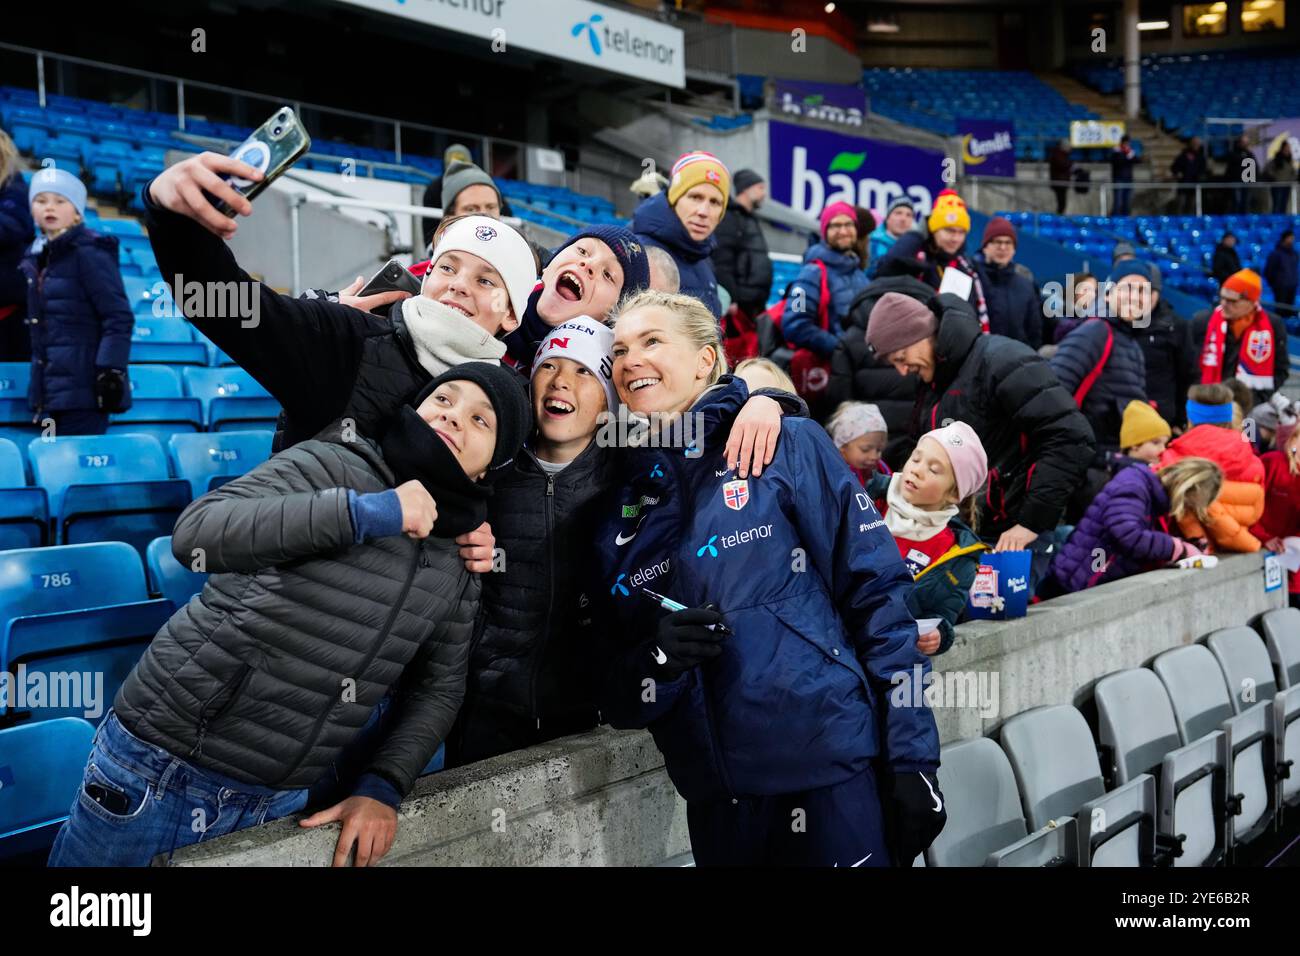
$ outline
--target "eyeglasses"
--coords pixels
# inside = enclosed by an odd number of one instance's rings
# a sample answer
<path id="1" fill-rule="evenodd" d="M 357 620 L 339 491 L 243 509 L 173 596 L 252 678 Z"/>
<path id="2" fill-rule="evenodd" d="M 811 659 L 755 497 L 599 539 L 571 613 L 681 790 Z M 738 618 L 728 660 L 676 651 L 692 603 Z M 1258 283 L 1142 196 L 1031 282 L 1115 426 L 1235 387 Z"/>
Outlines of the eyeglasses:
<path id="1" fill-rule="evenodd" d="M 827 232 L 842 230 L 856 229 L 856 225 L 853 223 L 832 223 L 827 228 Z"/>

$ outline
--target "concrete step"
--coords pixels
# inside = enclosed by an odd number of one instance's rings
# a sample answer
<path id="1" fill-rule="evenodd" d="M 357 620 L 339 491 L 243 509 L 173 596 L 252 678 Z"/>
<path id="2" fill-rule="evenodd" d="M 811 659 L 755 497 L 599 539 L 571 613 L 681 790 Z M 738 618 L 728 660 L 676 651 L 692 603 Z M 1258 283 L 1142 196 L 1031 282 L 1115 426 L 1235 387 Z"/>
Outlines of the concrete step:
<path id="1" fill-rule="evenodd" d="M 1091 89 L 1072 77 L 1057 73 L 1038 74 L 1041 80 L 1059 92 L 1069 101 L 1083 105 L 1098 114 L 1101 119 L 1108 121 L 1124 121 L 1130 135 L 1142 143 L 1144 154 L 1156 179 L 1164 179 L 1168 177 L 1169 166 L 1184 146 L 1181 141 L 1159 129 L 1156 125 L 1140 117 L 1133 120 L 1126 119 L 1122 95 L 1105 95 Z"/>

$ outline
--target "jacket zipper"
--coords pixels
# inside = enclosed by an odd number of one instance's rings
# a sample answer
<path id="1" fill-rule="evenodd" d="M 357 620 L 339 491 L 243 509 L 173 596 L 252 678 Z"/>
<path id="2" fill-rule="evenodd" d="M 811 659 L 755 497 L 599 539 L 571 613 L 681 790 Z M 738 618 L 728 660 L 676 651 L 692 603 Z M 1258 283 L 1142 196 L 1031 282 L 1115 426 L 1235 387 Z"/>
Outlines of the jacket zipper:
<path id="1" fill-rule="evenodd" d="M 402 609 L 413 583 L 416 572 L 424 557 L 424 545 L 420 542 L 414 542 L 414 550 L 403 587 L 371 649 L 357 671 L 356 677 L 359 681 L 383 646 L 398 615 Z M 281 785 L 291 777 L 306 759 L 333 707 L 333 702 L 322 710 L 299 754 L 290 768 L 279 781 Z"/>
<path id="2" fill-rule="evenodd" d="M 209 725 L 226 713 L 238 698 L 243 685 L 251 674 L 253 666 L 247 663 L 242 663 L 233 676 L 220 687 L 205 701 L 198 718 L 196 743 L 189 753 L 191 757 L 200 757 L 202 753 L 202 745 Z M 233 688 L 232 692 L 228 700 L 219 708 L 217 712 L 209 717 L 206 712 L 223 693 Z"/>
<path id="3" fill-rule="evenodd" d="M 554 495 L 555 475 L 548 473 L 545 497 L 546 536 L 548 551 L 548 578 L 547 582 L 548 604 L 542 636 L 535 648 L 530 670 L 529 697 L 530 716 L 534 719 L 536 731 L 540 732 L 540 716 L 538 712 L 537 691 L 538 676 L 543 655 L 550 636 L 555 595 L 554 550 Z"/>

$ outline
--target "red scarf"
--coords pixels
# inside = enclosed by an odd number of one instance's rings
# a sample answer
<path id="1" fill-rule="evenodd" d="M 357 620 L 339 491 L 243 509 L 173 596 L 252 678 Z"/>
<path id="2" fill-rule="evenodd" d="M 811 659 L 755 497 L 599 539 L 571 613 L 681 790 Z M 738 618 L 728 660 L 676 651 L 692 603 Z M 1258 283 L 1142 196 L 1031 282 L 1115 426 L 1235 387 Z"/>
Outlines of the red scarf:
<path id="1" fill-rule="evenodd" d="M 1254 390 L 1271 390 L 1275 388 L 1273 375 L 1276 343 L 1271 322 L 1264 310 L 1257 307 L 1253 317 L 1241 337 L 1238 353 L 1238 364 L 1235 377 Z M 1221 307 L 1215 309 L 1209 320 L 1201 354 L 1201 384 L 1221 383 L 1224 375 L 1223 365 L 1228 336 L 1228 320 L 1224 317 Z"/>

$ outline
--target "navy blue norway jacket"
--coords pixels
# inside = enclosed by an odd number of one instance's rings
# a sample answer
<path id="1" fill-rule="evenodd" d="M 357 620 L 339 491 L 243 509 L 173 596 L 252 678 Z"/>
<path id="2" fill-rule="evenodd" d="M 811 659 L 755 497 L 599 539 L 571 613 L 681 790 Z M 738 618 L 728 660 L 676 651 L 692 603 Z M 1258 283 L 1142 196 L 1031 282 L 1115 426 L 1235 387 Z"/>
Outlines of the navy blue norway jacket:
<path id="1" fill-rule="evenodd" d="M 8 183 L 0 184 L 0 307 L 17 304 L 22 307 L 13 319 L 20 321 L 26 305 L 26 280 L 19 267 L 21 262 L 35 235 L 35 227 L 30 211 L 27 186 L 20 174 L 15 174 Z"/>
<path id="2" fill-rule="evenodd" d="M 670 254 L 678 266 L 680 277 L 680 292 L 700 299 L 716 317 L 721 318 L 722 311 L 711 256 L 717 242 L 713 235 L 702 241 L 692 239 L 668 201 L 665 193 L 661 192 L 641 202 L 633 214 L 632 231 L 646 243 L 662 248 Z"/>
<path id="3" fill-rule="evenodd" d="M 46 244 L 39 254 L 29 252 L 20 265 L 28 280 L 28 310 L 32 355 L 32 375 L 28 398 L 32 411 L 90 410 L 98 407 L 94 388 L 97 370 L 109 368 L 127 371 L 134 320 L 118 267 L 118 242 L 115 237 L 98 234 L 79 224 Z M 124 409 L 131 406 L 129 385 L 125 393 Z"/>
<path id="4" fill-rule="evenodd" d="M 1084 398 L 1081 409 L 1093 429 L 1099 451 L 1118 450 L 1123 411 L 1131 400 L 1146 402 L 1148 398 L 1144 353 L 1138 336 L 1141 332 L 1129 323 L 1113 316 L 1108 318 L 1089 320 L 1072 330 L 1060 344 L 1049 363 L 1062 385 L 1072 396 L 1090 372 L 1099 365 L 1103 356 L 1108 325 L 1113 335 L 1111 352 L 1103 369 Z"/>
<path id="5" fill-rule="evenodd" d="M 864 290 L 870 281 L 855 254 L 835 251 L 824 243 L 816 243 L 805 252 L 802 269 L 793 284 L 782 323 L 782 333 L 787 341 L 796 346 L 810 349 L 823 358 L 829 358 L 839 344 L 839 332 L 847 325 L 850 308 L 858 294 Z M 821 330 L 818 319 L 821 295 L 821 271 L 814 260 L 819 260 L 827 266 L 827 282 L 831 300 L 829 307 L 829 330 Z M 797 295 L 796 290 L 802 290 L 802 295 Z"/>
<path id="6" fill-rule="evenodd" d="M 601 643 L 602 712 L 614 727 L 650 727 L 678 792 L 688 801 L 710 801 L 734 795 L 775 795 L 819 788 L 848 780 L 880 757 L 898 771 L 936 768 L 940 759 L 934 716 L 922 701 L 915 707 L 911 687 L 922 688 L 929 661 L 916 647 L 917 629 L 906 603 L 914 585 L 883 520 L 822 429 L 810 420 L 785 417 L 774 460 L 758 478 L 739 483 L 720 455 L 727 432 L 749 393 L 743 381 L 728 376 L 702 396 L 691 411 L 704 419 L 703 455 L 688 458 L 681 448 L 641 448 L 626 452 L 615 492 L 606 497 L 595 546 L 599 579 L 589 588 Z M 692 607 L 715 602 L 734 633 L 724 640 L 722 656 L 648 692 L 645 680 L 653 677 L 651 649 L 662 612 L 638 592 L 642 585 Z M 907 681 L 890 685 L 896 673 Z"/>

